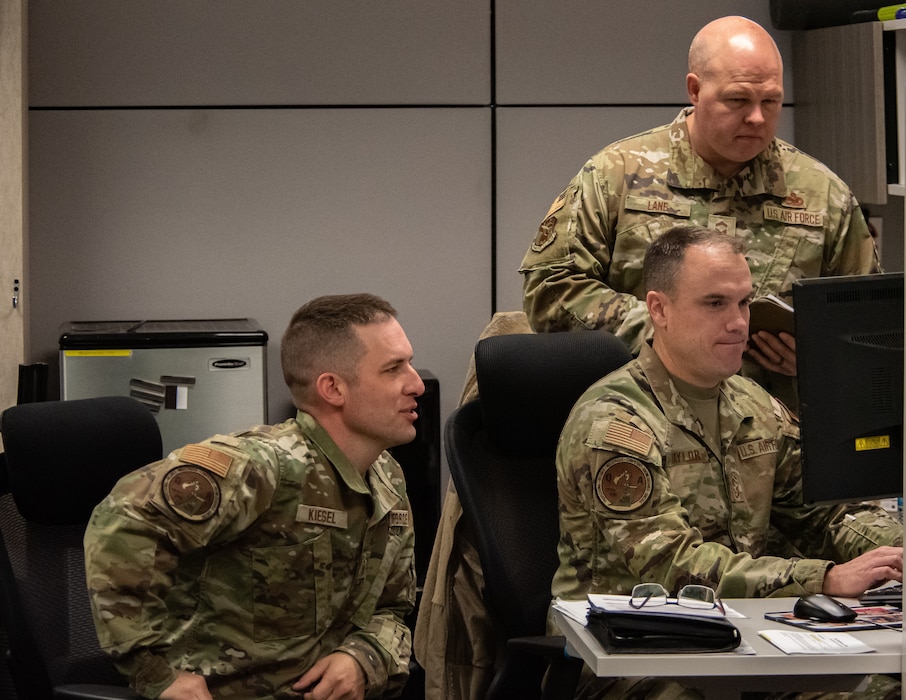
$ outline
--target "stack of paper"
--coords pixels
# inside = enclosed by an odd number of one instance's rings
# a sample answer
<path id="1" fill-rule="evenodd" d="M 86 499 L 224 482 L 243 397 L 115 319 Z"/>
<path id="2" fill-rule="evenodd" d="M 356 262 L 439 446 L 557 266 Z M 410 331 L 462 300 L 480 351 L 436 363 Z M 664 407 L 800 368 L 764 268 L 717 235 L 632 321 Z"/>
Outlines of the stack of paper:
<path id="1" fill-rule="evenodd" d="M 778 630 L 772 629 L 759 631 L 759 635 L 787 654 L 828 654 L 861 653 L 872 652 L 876 650 L 866 645 L 848 633 L 806 632 Z"/>

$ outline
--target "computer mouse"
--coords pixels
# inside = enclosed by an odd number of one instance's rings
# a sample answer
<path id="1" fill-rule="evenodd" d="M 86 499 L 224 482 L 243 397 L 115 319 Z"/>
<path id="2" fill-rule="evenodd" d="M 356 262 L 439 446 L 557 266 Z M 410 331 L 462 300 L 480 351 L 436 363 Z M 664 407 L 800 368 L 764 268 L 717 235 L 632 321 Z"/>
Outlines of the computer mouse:
<path id="1" fill-rule="evenodd" d="M 856 612 L 836 599 L 822 594 L 813 594 L 798 598 L 793 610 L 795 616 L 802 619 L 809 619 L 824 622 L 848 622 L 854 620 L 857 616 Z"/>

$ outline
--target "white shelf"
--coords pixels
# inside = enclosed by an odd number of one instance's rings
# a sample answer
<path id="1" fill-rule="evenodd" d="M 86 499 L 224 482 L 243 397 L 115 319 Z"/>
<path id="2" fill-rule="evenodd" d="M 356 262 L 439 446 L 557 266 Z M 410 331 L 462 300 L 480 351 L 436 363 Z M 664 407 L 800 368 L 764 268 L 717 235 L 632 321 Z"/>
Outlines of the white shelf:
<path id="1" fill-rule="evenodd" d="M 888 194 L 895 196 L 903 197 L 906 196 L 906 185 L 902 184 L 888 184 Z"/>

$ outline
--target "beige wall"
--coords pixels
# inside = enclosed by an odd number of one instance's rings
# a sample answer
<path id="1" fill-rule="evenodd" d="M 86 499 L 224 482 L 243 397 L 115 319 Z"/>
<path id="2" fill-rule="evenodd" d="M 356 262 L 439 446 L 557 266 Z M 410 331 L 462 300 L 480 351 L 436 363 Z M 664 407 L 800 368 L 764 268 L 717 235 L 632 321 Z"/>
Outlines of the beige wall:
<path id="1" fill-rule="evenodd" d="M 12 302 L 15 280 L 25 281 L 23 270 L 23 247 L 25 224 L 25 104 L 24 60 L 26 35 L 24 29 L 24 0 L 0 0 L 0 252 L 0 351 L 0 410 L 16 402 L 18 367 L 24 356 L 23 321 L 28 297 L 23 293 L 20 297 L 22 304 L 14 310 Z"/>

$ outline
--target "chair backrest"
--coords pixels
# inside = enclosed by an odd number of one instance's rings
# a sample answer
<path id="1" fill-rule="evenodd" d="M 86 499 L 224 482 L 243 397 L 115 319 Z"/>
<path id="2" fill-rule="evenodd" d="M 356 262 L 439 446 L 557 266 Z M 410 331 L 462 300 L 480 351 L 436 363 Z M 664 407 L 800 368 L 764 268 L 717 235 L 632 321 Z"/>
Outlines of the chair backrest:
<path id="1" fill-rule="evenodd" d="M 480 340 L 475 350 L 478 399 L 460 407 L 450 417 L 445 427 L 445 448 L 450 469 L 463 509 L 464 517 L 480 557 L 485 581 L 485 602 L 499 638 L 498 666 L 491 694 L 512 695 L 515 689 L 538 688 L 543 663 L 513 668 L 504 643 L 514 637 L 544 635 L 551 594 L 551 580 L 558 564 L 556 549 L 559 533 L 555 456 L 559 434 L 575 401 L 592 383 L 632 359 L 627 346 L 609 332 L 592 331 L 494 336 Z"/>
<path id="2" fill-rule="evenodd" d="M 7 481 L 6 491 L 0 497 L 0 611 L 9 639 L 8 667 L 19 700 L 51 698 L 52 689 L 65 684 L 106 684 L 125 687 L 125 681 L 99 647 L 88 600 L 82 538 L 93 507 L 103 499 L 122 475 L 161 458 L 162 446 L 158 424 L 148 409 L 129 397 L 104 397 L 69 401 L 54 401 L 24 404 L 8 408 L 0 417 Z"/>

